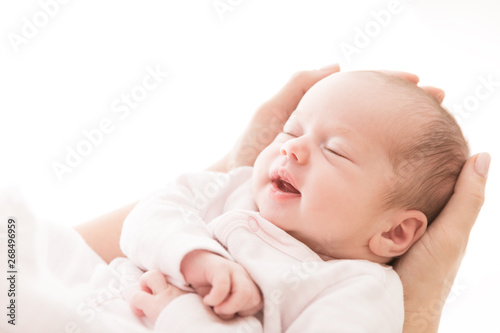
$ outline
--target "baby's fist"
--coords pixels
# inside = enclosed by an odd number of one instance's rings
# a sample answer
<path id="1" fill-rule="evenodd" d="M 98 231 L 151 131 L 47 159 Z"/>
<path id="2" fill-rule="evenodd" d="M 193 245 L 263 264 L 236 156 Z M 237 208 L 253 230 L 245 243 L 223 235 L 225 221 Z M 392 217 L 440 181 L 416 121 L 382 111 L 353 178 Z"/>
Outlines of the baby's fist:
<path id="1" fill-rule="evenodd" d="M 152 270 L 143 274 L 140 280 L 141 291 L 136 292 L 132 297 L 130 301 L 130 305 L 133 311 L 137 316 L 141 317 L 145 316 L 154 323 L 155 323 L 159 315 L 166 306 L 176 298 L 186 293 L 186 292 L 168 283 L 164 275 L 159 270 Z"/>
<path id="2" fill-rule="evenodd" d="M 224 264 L 225 268 L 218 267 L 212 271 L 213 276 L 214 286 L 208 295 L 205 296 L 203 300 L 205 304 L 213 306 L 214 312 L 222 319 L 232 319 L 236 313 L 241 316 L 247 316 L 255 314 L 262 309 L 263 304 L 260 290 L 244 268 L 237 263 L 226 260 Z"/>
<path id="3" fill-rule="evenodd" d="M 213 307 L 215 313 L 222 319 L 231 319 L 236 314 L 243 316 L 253 315 L 262 309 L 263 304 L 261 293 L 258 287 L 244 268 L 238 263 L 231 261 L 211 252 L 201 250 L 197 250 L 186 255 L 181 264 L 181 270 L 187 282 L 191 284 L 198 294 L 203 297 L 203 301 L 205 304 Z"/>

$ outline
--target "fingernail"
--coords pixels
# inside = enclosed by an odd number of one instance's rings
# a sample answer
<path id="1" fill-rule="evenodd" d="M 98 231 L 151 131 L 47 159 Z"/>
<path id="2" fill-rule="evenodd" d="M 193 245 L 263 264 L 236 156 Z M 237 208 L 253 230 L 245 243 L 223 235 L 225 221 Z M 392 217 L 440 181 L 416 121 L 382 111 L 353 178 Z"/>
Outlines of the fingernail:
<path id="1" fill-rule="evenodd" d="M 336 71 L 340 70 L 339 64 L 337 63 L 329 65 L 328 65 L 320 68 L 320 70 L 324 71 L 328 71 L 328 72 L 337 70 Z"/>
<path id="2" fill-rule="evenodd" d="M 487 177 L 491 159 L 491 156 L 487 153 L 480 153 L 477 157 L 474 166 L 476 173 L 484 177 Z"/>

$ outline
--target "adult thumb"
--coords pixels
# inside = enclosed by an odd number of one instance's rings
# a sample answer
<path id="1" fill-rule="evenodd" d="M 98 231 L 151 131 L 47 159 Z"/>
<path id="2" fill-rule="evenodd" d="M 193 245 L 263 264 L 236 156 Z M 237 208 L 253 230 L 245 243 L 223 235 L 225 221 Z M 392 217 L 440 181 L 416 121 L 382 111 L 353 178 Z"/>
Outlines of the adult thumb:
<path id="1" fill-rule="evenodd" d="M 479 214 L 485 199 L 485 189 L 491 157 L 488 153 L 480 153 L 469 158 L 466 162 L 459 176 L 452 196 L 447 204 L 441 213 L 431 226 L 436 225 L 443 227 L 443 225 L 452 223 L 454 225 L 448 227 L 460 232 L 460 233 L 468 236 Z"/>

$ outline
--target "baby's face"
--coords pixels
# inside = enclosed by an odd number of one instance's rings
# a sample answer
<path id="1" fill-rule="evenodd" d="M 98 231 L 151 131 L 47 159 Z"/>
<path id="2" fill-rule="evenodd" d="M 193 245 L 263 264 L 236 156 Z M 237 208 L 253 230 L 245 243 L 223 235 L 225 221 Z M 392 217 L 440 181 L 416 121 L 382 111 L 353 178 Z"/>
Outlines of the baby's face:
<path id="1" fill-rule="evenodd" d="M 379 230 L 387 216 L 381 208 L 381 195 L 386 190 L 389 177 L 393 172 L 387 153 L 395 134 L 392 129 L 403 124 L 404 120 L 398 112 L 398 106 L 381 84 L 374 84 L 373 79 L 367 81 L 363 73 L 346 73 L 333 74 L 322 80 L 307 92 L 279 135 L 257 158 L 253 172 L 253 190 L 256 203 L 262 216 L 304 243 L 317 253 L 334 258 L 365 258 L 368 251 L 368 241 L 375 231 Z"/>

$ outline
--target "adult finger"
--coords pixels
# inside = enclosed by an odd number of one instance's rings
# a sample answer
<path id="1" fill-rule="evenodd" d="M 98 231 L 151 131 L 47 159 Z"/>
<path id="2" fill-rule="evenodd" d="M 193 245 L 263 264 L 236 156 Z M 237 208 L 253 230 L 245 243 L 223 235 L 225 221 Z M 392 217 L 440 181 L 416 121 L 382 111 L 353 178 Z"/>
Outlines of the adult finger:
<path id="1" fill-rule="evenodd" d="M 339 64 L 331 64 L 315 70 L 307 70 L 296 72 L 282 90 L 285 92 L 291 94 L 291 97 L 295 97 L 298 90 L 303 95 L 316 83 L 322 79 L 332 74 L 340 71 L 340 67 Z"/>
<path id="2" fill-rule="evenodd" d="M 169 286 L 166 281 L 165 277 L 160 271 L 156 270 L 152 270 L 143 274 L 140 279 L 140 285 L 142 290 L 151 293 L 155 295 L 168 288 Z"/>
<path id="3" fill-rule="evenodd" d="M 406 80 L 412 83 L 417 84 L 419 81 L 419 77 L 416 75 L 411 73 L 399 71 L 381 70 L 379 70 L 379 72 Z M 442 89 L 430 86 L 421 86 L 420 88 L 422 89 L 431 95 L 441 104 L 445 96 L 445 92 Z"/>
<path id="4" fill-rule="evenodd" d="M 422 89 L 434 97 L 439 104 L 441 104 L 443 101 L 445 96 L 445 92 L 442 89 L 431 86 L 420 86 L 421 90 Z"/>
<path id="5" fill-rule="evenodd" d="M 257 115 L 263 108 L 267 114 L 267 109 L 279 106 L 279 109 L 289 116 L 294 110 L 306 92 L 316 83 L 322 79 L 332 74 L 340 71 L 340 67 L 339 64 L 333 64 L 314 70 L 306 70 L 295 73 L 280 91 L 273 97 L 269 100 L 258 110 Z"/>
<path id="6" fill-rule="evenodd" d="M 414 74 L 406 72 L 398 71 L 383 70 L 379 70 L 379 72 L 406 80 L 412 83 L 417 84 L 420 80 L 418 76 Z M 445 96 L 445 92 L 442 89 L 430 86 L 421 86 L 420 88 L 424 90 L 430 94 L 441 104 Z"/>
<path id="7" fill-rule="evenodd" d="M 461 234 L 468 236 L 477 218 L 485 199 L 485 189 L 488 171 L 491 159 L 489 153 L 480 153 L 469 158 L 466 162 L 456 183 L 454 192 L 448 203 L 438 217 L 433 223 L 430 228 L 434 226 L 454 230 Z"/>
<path id="8" fill-rule="evenodd" d="M 420 80 L 418 76 L 414 74 L 406 72 L 399 71 L 383 70 L 379 70 L 377 71 L 388 75 L 393 76 L 406 80 L 415 84 L 417 84 L 419 81 Z"/>

